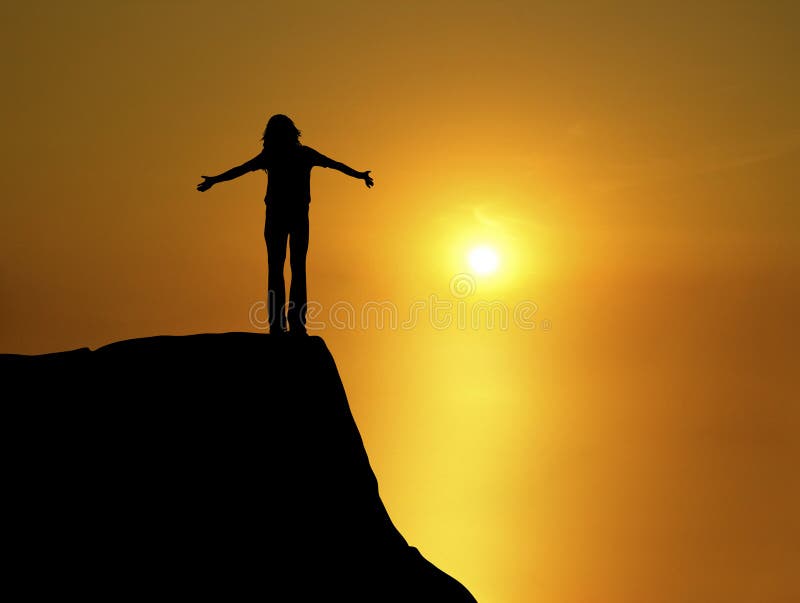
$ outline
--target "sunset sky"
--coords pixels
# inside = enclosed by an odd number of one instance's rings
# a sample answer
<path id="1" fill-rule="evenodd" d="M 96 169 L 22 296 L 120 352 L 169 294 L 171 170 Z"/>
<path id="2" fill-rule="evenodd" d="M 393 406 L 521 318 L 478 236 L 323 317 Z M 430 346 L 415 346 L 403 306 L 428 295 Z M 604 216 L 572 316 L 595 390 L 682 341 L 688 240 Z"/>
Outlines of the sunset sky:
<path id="1" fill-rule="evenodd" d="M 0 352 L 43 353 L 161 334 L 260 330 L 259 305 L 266 297 L 266 254 L 263 238 L 265 173 L 253 173 L 201 194 L 194 189 L 202 174 L 216 174 L 255 156 L 269 115 L 286 112 L 303 131 L 302 142 L 359 170 L 372 169 L 375 188 L 321 167 L 312 172 L 309 297 L 320 305 L 320 333 L 334 355 L 389 513 L 408 542 L 470 589 L 480 603 L 782 602 L 800 600 L 800 397 L 797 308 L 800 303 L 800 3 L 778 1 L 646 2 L 262 2 L 80 1 L 3 2 L 0 17 L 3 192 L 0 207 Z M 467 256 L 480 245 L 497 253 L 497 271 L 478 276 Z M 474 310 L 488 303 L 511 319 L 505 329 Z M 399 318 L 396 327 L 363 311 L 376 305 Z M 431 320 L 436 302 L 454 319 L 448 326 Z M 530 310 L 523 324 L 512 315 L 520 306 Z"/>

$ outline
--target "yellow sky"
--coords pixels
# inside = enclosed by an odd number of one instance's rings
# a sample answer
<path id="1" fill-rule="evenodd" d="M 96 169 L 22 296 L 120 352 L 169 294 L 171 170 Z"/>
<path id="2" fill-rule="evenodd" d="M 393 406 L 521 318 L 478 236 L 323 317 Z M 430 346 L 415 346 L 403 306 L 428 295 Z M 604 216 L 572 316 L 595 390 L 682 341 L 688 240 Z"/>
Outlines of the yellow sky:
<path id="1" fill-rule="evenodd" d="M 45 352 L 157 334 L 252 330 L 251 308 L 265 297 L 264 174 L 252 174 L 201 195 L 193 189 L 201 174 L 220 172 L 255 155 L 266 119 L 279 111 L 293 116 L 307 145 L 376 177 L 375 189 L 325 169 L 313 173 L 308 294 L 324 308 L 389 301 L 402 319 L 415 301 L 430 305 L 432 297 L 471 309 L 476 302 L 536 303 L 536 328 L 436 327 L 424 316 L 412 327 L 338 329 L 328 320 L 321 333 L 334 354 L 391 516 L 409 541 L 486 602 L 786 601 L 799 598 L 800 487 L 796 473 L 800 419 L 796 362 L 800 207 L 798 203 L 800 10 L 790 2 L 618 3 L 337 2 L 275 7 L 266 2 L 143 2 L 5 3 L 0 10 L 4 179 L 0 217 L 0 352 Z M 476 244 L 492 244 L 501 254 L 501 269 L 461 299 L 449 289 L 453 276 L 469 270 L 465 254 Z"/>

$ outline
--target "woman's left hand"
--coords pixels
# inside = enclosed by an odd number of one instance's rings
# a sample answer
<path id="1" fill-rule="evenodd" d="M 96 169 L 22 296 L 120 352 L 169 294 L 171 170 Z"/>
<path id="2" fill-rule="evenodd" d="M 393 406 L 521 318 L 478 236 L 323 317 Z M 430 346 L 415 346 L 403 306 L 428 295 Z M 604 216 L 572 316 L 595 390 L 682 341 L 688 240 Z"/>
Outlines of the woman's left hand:
<path id="1" fill-rule="evenodd" d="M 214 177 L 205 176 L 201 176 L 204 180 L 200 183 L 196 187 L 198 191 L 203 192 L 211 188 L 214 184 Z"/>

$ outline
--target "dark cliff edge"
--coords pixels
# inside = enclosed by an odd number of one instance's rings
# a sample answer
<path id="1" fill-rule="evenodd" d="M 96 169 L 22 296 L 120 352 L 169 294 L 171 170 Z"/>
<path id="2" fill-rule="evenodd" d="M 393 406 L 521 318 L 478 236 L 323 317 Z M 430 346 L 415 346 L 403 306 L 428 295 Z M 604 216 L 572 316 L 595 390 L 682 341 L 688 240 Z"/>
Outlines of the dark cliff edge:
<path id="1" fill-rule="evenodd" d="M 7 453 L 4 481 L 4 538 L 10 559 L 5 568 L 31 598 L 44 594 L 74 594 L 88 600 L 113 600 L 127 596 L 304 601 L 475 601 L 461 584 L 431 564 L 404 540 L 388 516 L 333 359 L 322 338 L 230 333 L 157 337 L 118 342 L 92 351 L 86 349 L 36 356 L 0 355 Z"/>

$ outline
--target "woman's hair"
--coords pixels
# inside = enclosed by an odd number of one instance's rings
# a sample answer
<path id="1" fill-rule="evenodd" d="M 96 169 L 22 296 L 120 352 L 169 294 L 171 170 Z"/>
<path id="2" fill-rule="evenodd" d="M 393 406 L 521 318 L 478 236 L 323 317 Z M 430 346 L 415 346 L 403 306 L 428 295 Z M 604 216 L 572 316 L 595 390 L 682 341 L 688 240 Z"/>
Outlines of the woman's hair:
<path id="1" fill-rule="evenodd" d="M 300 144 L 299 140 L 301 133 L 294 123 L 288 116 L 281 114 L 276 114 L 271 117 L 267 124 L 262 137 L 263 147 L 266 148 L 281 149 Z"/>

